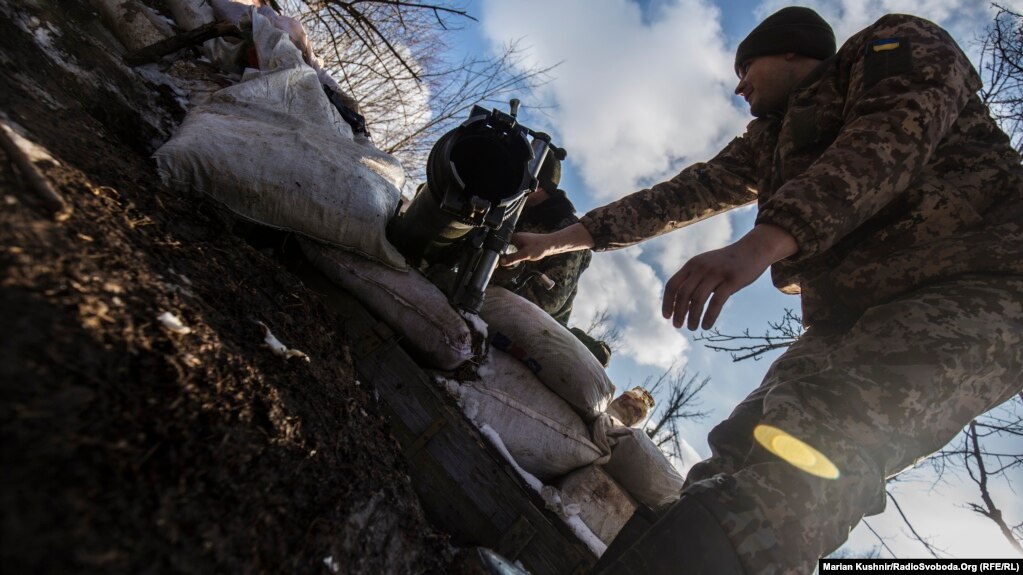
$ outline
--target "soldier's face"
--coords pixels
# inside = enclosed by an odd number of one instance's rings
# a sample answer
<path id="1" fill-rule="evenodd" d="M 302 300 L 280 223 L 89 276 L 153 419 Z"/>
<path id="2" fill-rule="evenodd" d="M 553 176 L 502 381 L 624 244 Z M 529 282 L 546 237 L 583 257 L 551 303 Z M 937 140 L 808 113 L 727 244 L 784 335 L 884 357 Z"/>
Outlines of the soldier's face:
<path id="1" fill-rule="evenodd" d="M 799 81 L 798 69 L 793 62 L 793 54 L 779 54 L 777 55 L 765 55 L 752 58 L 741 64 L 738 71 L 739 80 L 734 93 L 741 96 L 749 103 L 751 114 L 756 117 L 762 117 L 785 108 L 789 94 Z"/>

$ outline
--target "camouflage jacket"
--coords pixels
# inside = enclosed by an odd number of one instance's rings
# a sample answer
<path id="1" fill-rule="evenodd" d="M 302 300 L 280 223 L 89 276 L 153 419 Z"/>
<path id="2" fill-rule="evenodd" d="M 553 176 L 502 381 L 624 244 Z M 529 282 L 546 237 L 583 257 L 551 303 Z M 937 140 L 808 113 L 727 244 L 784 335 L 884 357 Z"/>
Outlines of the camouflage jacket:
<path id="1" fill-rule="evenodd" d="M 1023 274 L 1023 172 L 1020 159 L 977 95 L 982 80 L 948 33 L 922 18 L 889 14 L 848 40 L 834 56 L 823 63 L 790 94 L 786 110 L 778 116 L 757 119 L 712 160 L 690 166 L 674 178 L 586 214 L 581 220 L 602 250 L 626 246 L 749 202 L 758 201 L 758 223 L 771 223 L 789 231 L 798 242 L 799 252 L 771 266 L 773 282 L 785 293 L 801 293 L 804 322 L 850 321 L 869 308 L 918 286 L 959 274 Z"/>
<path id="2" fill-rule="evenodd" d="M 553 256 L 540 261 L 524 263 L 510 271 L 503 270 L 495 273 L 493 283 L 515 292 L 537 305 L 562 324 L 566 325 L 572 310 L 572 305 L 577 292 L 579 278 L 590 262 L 592 254 L 588 249 Z M 546 201 L 524 210 L 515 230 L 536 233 L 549 233 L 579 222 L 573 206 L 563 190 L 555 190 Z M 556 284 L 547 291 L 538 279 L 526 279 L 535 273 L 543 273 Z M 517 282 L 523 282 L 520 288 Z"/>

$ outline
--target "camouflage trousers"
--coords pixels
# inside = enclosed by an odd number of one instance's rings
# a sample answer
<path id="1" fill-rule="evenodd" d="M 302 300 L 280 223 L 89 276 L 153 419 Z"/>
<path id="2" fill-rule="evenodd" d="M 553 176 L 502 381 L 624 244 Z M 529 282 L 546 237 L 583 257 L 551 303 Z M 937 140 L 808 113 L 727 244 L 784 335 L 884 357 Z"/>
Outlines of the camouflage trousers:
<path id="1" fill-rule="evenodd" d="M 1023 277 L 983 277 L 971 276 L 928 286 L 867 311 L 854 325 L 844 328 L 812 327 L 771 366 L 762 384 L 708 435 L 713 457 L 692 467 L 686 486 L 700 482 L 702 492 L 707 484 L 724 529 L 748 573 L 812 573 L 818 558 L 838 548 L 863 516 L 880 513 L 885 508 L 885 479 L 907 468 L 944 446 L 974 418 L 1021 392 L 1023 376 Z M 755 430 L 765 425 L 777 428 L 816 449 L 833 463 L 836 473 L 824 477 L 811 474 L 783 460 L 754 439 Z M 732 477 L 728 481 L 708 479 L 720 472 Z"/>

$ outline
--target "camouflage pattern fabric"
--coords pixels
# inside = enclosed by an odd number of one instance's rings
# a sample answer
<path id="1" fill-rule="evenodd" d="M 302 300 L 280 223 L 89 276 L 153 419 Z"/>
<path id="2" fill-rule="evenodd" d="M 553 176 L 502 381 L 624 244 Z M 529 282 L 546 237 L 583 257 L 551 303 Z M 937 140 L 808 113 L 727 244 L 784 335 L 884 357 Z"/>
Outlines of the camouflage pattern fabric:
<path id="1" fill-rule="evenodd" d="M 866 309 L 927 283 L 965 273 L 1023 273 L 1023 172 L 1019 157 L 976 94 L 982 82 L 964 54 L 944 30 L 921 18 L 889 14 L 847 41 L 834 57 L 822 63 L 790 96 L 785 113 L 752 121 L 745 132 L 710 161 L 689 166 L 674 178 L 587 213 L 581 221 L 595 239 L 597 250 L 630 245 L 753 201 L 759 202 L 758 223 L 772 223 L 790 232 L 797 240 L 800 252 L 772 266 L 773 282 L 785 293 L 802 293 L 803 319 L 809 325 L 822 321 L 852 321 Z"/>
<path id="2" fill-rule="evenodd" d="M 566 326 L 572 310 L 572 305 L 577 292 L 579 278 L 591 262 L 592 254 L 588 249 L 556 255 L 539 261 L 525 263 L 513 269 L 511 274 L 502 270 L 495 273 L 493 283 L 514 292 L 537 305 L 559 322 Z M 559 189 L 549 193 L 551 197 L 540 204 L 524 209 L 515 231 L 537 233 L 549 233 L 566 227 L 579 221 L 574 208 L 564 191 Z M 555 283 L 554 287 L 548 291 L 537 278 L 526 281 L 519 287 L 516 282 L 528 278 L 535 273 L 543 273 Z"/>
<path id="3" fill-rule="evenodd" d="M 884 481 L 943 446 L 976 416 L 1015 396 L 1023 389 L 1023 277 L 966 276 L 920 289 L 869 310 L 852 327 L 813 326 L 773 364 L 761 385 L 709 434 L 713 457 L 692 467 L 686 487 L 713 485 L 712 495 L 727 512 L 719 517 L 747 573 L 812 573 L 818 558 L 838 548 L 862 516 L 880 513 L 885 507 Z M 840 474 L 833 479 L 814 476 L 774 456 L 754 440 L 754 429 L 761 424 L 773 426 L 812 446 L 834 463 Z"/>

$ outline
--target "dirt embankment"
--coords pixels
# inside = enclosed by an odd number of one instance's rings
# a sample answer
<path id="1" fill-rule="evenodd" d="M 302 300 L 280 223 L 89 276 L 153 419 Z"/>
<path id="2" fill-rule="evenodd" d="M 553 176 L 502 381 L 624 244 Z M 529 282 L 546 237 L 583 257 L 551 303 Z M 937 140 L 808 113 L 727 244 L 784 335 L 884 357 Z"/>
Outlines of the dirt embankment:
<path id="1" fill-rule="evenodd" d="M 21 128 L 56 160 L 37 165 L 74 210 L 66 221 L 54 221 L 29 208 L 22 198 L 31 191 L 6 154 L 0 152 L 0 462 L 2 470 L 0 560 L 4 572 L 190 572 L 329 572 L 325 557 L 339 573 L 443 573 L 449 554 L 445 538 L 425 522 L 370 388 L 354 377 L 344 325 L 276 260 L 233 234 L 231 220 L 207 200 L 172 195 L 160 185 L 148 155 L 183 113 L 169 91 L 146 83 L 116 59 L 119 48 L 84 1 L 0 1 L 0 119 Z M 308 354 L 310 361 L 278 358 L 264 344 L 258 320 L 284 343 Z M 173 334 L 156 319 L 164 312 L 175 313 L 192 333 Z"/>

